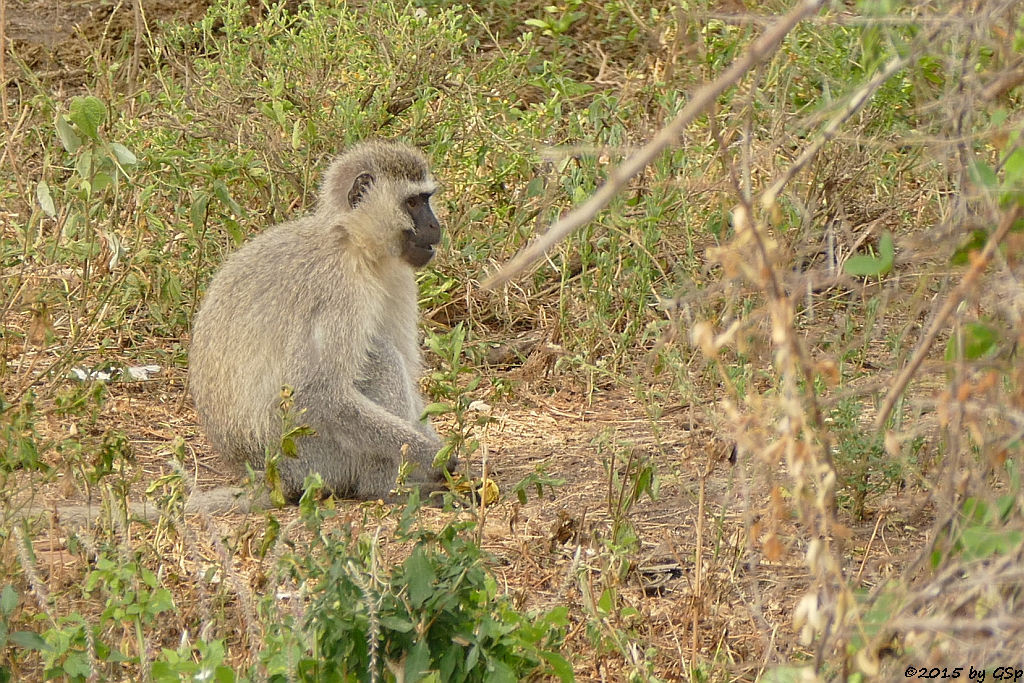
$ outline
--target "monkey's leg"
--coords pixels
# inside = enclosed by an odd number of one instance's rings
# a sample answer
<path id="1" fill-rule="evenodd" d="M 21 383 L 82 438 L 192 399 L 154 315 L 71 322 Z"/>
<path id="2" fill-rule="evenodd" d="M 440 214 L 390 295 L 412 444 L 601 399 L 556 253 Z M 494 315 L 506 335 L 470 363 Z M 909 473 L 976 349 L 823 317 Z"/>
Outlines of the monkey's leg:
<path id="1" fill-rule="evenodd" d="M 298 501 L 304 490 L 303 485 L 306 477 L 314 472 L 319 474 L 327 491 L 338 497 L 368 500 L 380 499 L 391 501 L 402 458 L 400 451 L 359 450 L 353 440 L 340 438 L 336 432 L 328 429 L 319 431 L 315 436 L 304 437 L 298 444 L 298 458 L 283 457 L 279 460 L 278 465 L 286 498 L 292 502 Z"/>
<path id="2" fill-rule="evenodd" d="M 393 487 L 401 465 L 404 453 L 410 462 L 418 466 L 410 478 L 414 482 L 436 482 L 444 476 L 429 466 L 441 443 L 435 432 L 424 434 L 413 424 L 391 413 L 361 394 L 347 397 L 346 401 L 319 399 L 308 391 L 303 394 L 296 393 L 296 405 L 303 410 L 301 419 L 317 433 L 298 439 L 298 458 L 282 457 L 277 461 L 286 496 L 293 501 L 302 495 L 304 478 L 313 471 L 319 473 L 327 489 L 339 496 L 352 496 L 366 499 L 385 498 Z M 334 411 L 324 407 L 333 405 Z"/>
<path id="3" fill-rule="evenodd" d="M 306 421 L 315 431 L 314 435 L 301 437 L 297 442 L 298 452 L 296 457 L 281 456 L 278 460 L 278 467 L 285 496 L 289 502 L 297 502 L 304 492 L 304 481 L 309 474 L 318 473 L 323 481 L 325 488 L 334 495 L 342 498 L 355 496 L 362 455 L 355 450 L 354 445 L 336 433 L 332 425 L 322 420 L 310 420 L 307 412 Z"/>

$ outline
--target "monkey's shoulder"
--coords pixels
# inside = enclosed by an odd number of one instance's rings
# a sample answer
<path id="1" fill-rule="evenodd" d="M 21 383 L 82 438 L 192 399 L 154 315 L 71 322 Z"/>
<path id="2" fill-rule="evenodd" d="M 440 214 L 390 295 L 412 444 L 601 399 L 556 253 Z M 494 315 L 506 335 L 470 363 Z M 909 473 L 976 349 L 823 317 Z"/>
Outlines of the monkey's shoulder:
<path id="1" fill-rule="evenodd" d="M 238 249 L 228 257 L 225 267 L 233 261 L 254 261 L 258 259 L 258 267 L 266 268 L 281 262 L 282 257 L 318 252 L 324 241 L 323 231 L 316 229 L 318 223 L 312 215 L 273 225 L 251 237 Z"/>
<path id="2" fill-rule="evenodd" d="M 253 285 L 262 282 L 286 288 L 290 285 L 307 286 L 314 282 L 322 287 L 336 277 L 340 277 L 338 269 L 339 254 L 324 244 L 324 239 L 302 225 L 309 217 L 273 226 L 252 238 L 227 257 L 214 277 L 210 288 L 229 282 L 251 289 Z"/>

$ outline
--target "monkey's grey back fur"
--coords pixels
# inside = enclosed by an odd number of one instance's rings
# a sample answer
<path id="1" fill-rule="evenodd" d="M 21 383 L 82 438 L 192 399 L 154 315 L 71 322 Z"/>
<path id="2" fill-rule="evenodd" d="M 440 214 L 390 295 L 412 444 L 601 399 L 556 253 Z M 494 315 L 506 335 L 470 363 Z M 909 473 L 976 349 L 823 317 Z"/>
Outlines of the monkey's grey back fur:
<path id="1" fill-rule="evenodd" d="M 414 266 L 428 261 L 441 232 L 428 203 L 436 187 L 422 153 L 402 143 L 371 142 L 353 147 L 328 168 L 315 213 L 268 229 L 229 257 L 211 282 L 195 320 L 190 358 L 190 387 L 200 419 L 213 446 L 231 463 L 263 469 L 267 448 L 276 449 L 281 438 L 280 394 L 285 384 L 294 390 L 294 421 L 311 426 L 317 435 L 298 438 L 298 458 L 280 457 L 279 467 L 286 496 L 297 500 L 306 474 L 316 471 L 335 495 L 368 498 L 386 497 L 398 473 L 404 443 L 421 479 L 441 477 L 429 465 L 442 443 L 429 421 L 419 420 L 424 406 L 416 384 L 421 365 L 417 328 L 418 312 Z"/>

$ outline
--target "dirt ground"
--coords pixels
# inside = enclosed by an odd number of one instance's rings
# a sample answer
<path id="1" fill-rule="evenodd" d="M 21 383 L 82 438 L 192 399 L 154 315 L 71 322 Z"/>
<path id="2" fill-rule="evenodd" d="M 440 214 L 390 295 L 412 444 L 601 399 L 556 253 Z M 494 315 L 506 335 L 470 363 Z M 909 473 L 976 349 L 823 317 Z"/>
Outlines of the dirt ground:
<path id="1" fill-rule="evenodd" d="M 35 46 L 40 53 L 62 47 L 70 52 L 78 49 L 73 38 L 93 38 L 106 35 L 116 38 L 128 27 L 134 24 L 133 2 L 88 2 L 81 0 L 62 1 L 46 0 L 25 0 L 6 4 L 6 36 L 20 46 Z M 190 22 L 200 18 L 210 4 L 209 0 L 174 2 L 170 0 L 144 0 L 140 5 L 147 23 L 173 19 Z M 55 62 L 55 66 L 67 70 L 71 64 Z M 26 60 L 33 64 L 33 54 L 30 50 Z M 19 55 L 25 54 L 19 49 Z"/>

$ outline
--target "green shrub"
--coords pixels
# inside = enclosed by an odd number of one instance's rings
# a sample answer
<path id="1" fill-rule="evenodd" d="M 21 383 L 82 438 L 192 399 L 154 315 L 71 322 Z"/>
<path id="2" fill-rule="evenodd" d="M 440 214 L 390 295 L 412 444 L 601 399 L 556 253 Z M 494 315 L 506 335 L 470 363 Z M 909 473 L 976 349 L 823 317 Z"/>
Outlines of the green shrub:
<path id="1" fill-rule="evenodd" d="M 405 561 L 390 567 L 382 559 L 377 538 L 355 532 L 348 525 L 336 534 L 318 535 L 313 547 L 284 559 L 284 567 L 292 563 L 292 580 L 311 587 L 311 604 L 302 624 L 291 624 L 272 633 L 264 658 L 271 680 L 286 680 L 292 672 L 288 662 L 298 660 L 295 673 L 300 681 L 426 680 L 431 681 L 518 681 L 533 675 L 553 675 L 564 682 L 574 680 L 572 667 L 558 651 L 565 634 L 568 609 L 561 607 L 542 613 L 520 613 L 509 596 L 500 595 L 497 582 L 487 568 L 485 554 L 471 536 L 475 521 L 450 521 L 437 531 L 412 527 L 420 499 L 412 493 L 394 535 L 396 541 L 413 545 Z M 324 511 L 310 502 L 317 485 L 313 485 L 304 499 L 304 516 L 309 527 L 319 529 Z"/>

